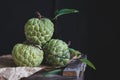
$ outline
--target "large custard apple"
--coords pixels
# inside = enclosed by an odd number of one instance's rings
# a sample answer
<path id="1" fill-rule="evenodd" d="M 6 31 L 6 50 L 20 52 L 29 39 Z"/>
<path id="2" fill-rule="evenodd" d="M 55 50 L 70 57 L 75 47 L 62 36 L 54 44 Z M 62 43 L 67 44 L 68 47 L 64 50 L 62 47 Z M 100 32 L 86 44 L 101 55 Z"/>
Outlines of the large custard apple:
<path id="1" fill-rule="evenodd" d="M 12 56 L 14 61 L 17 66 L 28 66 L 32 67 L 39 66 L 43 60 L 43 51 L 37 47 L 36 46 L 25 44 L 20 43 L 16 44 L 13 48 L 12 52 Z"/>
<path id="2" fill-rule="evenodd" d="M 46 18 L 39 18 L 41 19 L 37 18 L 32 18 L 28 20 L 25 24 L 25 30 L 24 28 L 25 32 L 26 39 L 34 44 L 41 45 L 41 46 L 45 44 L 46 42 L 50 40 L 53 35 L 54 29 L 54 25 L 50 19 Z"/>
<path id="3" fill-rule="evenodd" d="M 70 58 L 70 54 L 68 46 L 64 41 L 57 39 L 51 39 L 50 41 L 45 44 L 43 48 L 45 55 L 45 60 L 47 64 L 54 66 L 64 66 L 69 62 Z"/>

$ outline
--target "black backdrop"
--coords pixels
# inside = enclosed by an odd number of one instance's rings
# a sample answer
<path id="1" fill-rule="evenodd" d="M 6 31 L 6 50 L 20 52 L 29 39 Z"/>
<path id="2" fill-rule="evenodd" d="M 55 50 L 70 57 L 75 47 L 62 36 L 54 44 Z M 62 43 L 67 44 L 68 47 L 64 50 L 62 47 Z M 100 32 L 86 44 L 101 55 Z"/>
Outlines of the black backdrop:
<path id="1" fill-rule="evenodd" d="M 100 72 L 99 68 L 102 69 L 105 67 L 101 64 L 106 58 L 106 54 L 111 52 L 112 41 L 111 37 L 112 33 L 112 17 L 113 16 L 109 15 L 110 7 L 108 7 L 109 5 L 107 7 L 104 5 L 108 4 L 108 3 L 104 1 L 104 4 L 102 1 L 98 3 L 96 1 L 92 0 L 11 0 L 0 0 L 0 55 L 7 54 L 11 54 L 12 47 L 17 43 L 19 42 L 23 42 L 25 40 L 24 29 L 24 25 L 26 21 L 30 18 L 35 17 L 35 11 L 39 11 L 42 15 L 46 17 L 51 18 L 54 16 L 54 12 L 56 9 L 69 8 L 74 8 L 79 10 L 80 12 L 76 14 L 72 14 L 66 15 L 59 17 L 57 21 L 55 23 L 55 32 L 53 38 L 58 38 L 63 40 L 66 42 L 71 41 L 71 47 L 75 48 L 88 55 L 88 57 L 95 65 L 97 69 L 96 71 L 88 67 L 87 68 L 85 75 L 86 80 L 98 80 L 97 78 L 101 79 L 102 80 L 105 75 L 98 75 L 96 74 Z M 102 56 L 102 60 L 101 58 Z"/>

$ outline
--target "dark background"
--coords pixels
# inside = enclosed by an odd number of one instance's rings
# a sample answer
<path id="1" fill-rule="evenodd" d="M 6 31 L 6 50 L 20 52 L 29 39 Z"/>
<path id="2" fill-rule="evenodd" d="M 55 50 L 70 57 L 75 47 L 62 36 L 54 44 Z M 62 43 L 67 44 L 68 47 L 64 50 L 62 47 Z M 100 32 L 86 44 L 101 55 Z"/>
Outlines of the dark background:
<path id="1" fill-rule="evenodd" d="M 53 38 L 58 38 L 63 40 L 66 42 L 70 41 L 72 42 L 70 47 L 72 47 L 88 55 L 88 59 L 92 61 L 96 67 L 98 69 L 95 71 L 89 67 L 88 66 L 85 75 L 86 80 L 103 80 L 104 77 L 105 79 L 106 74 L 104 70 L 108 71 L 107 67 L 103 66 L 104 63 L 108 63 L 106 57 L 111 54 L 112 50 L 112 16 L 110 13 L 111 8 L 109 2 L 105 1 L 85 0 L 11 0 L 0 0 L 0 55 L 9 54 L 11 54 L 11 51 L 14 45 L 19 42 L 23 42 L 25 40 L 24 29 L 24 25 L 26 21 L 30 18 L 35 17 L 35 11 L 39 11 L 42 15 L 46 17 L 51 18 L 54 16 L 54 12 L 56 9 L 69 8 L 73 8 L 79 10 L 80 12 L 76 14 L 72 14 L 66 15 L 59 17 L 57 21 L 55 23 L 55 32 Z"/>

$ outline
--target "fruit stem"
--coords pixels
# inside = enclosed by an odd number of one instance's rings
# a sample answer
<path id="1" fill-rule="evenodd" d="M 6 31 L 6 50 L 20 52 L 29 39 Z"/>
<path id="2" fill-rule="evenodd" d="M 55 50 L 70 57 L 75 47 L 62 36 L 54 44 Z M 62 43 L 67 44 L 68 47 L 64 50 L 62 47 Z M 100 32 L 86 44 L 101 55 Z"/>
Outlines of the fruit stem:
<path id="1" fill-rule="evenodd" d="M 69 41 L 67 45 L 70 46 L 71 45 L 71 41 Z"/>
<path id="2" fill-rule="evenodd" d="M 36 13 L 39 19 L 43 18 L 42 17 L 42 16 L 37 10 Z"/>

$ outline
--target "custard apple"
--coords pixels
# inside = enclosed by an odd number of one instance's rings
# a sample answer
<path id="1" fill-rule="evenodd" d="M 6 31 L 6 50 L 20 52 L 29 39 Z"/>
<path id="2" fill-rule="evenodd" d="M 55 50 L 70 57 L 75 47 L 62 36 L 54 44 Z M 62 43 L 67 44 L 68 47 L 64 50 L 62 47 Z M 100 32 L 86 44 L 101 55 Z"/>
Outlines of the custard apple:
<path id="1" fill-rule="evenodd" d="M 25 30 L 24 28 L 26 39 L 34 44 L 41 45 L 41 46 L 45 44 L 46 42 L 50 40 L 53 35 L 54 29 L 54 25 L 51 21 L 50 19 L 46 18 L 42 18 L 40 19 L 36 18 L 32 18 L 28 20 L 25 24 Z"/>
<path id="2" fill-rule="evenodd" d="M 19 43 L 15 45 L 12 50 L 12 56 L 14 61 L 17 66 L 28 66 L 32 67 L 39 66 L 43 60 L 43 53 L 44 55 L 43 51 L 38 48 L 38 47 L 31 45 Z"/>
<path id="3" fill-rule="evenodd" d="M 57 39 L 51 39 L 50 41 L 45 44 L 43 48 L 45 55 L 45 60 L 47 64 L 54 66 L 64 66 L 69 62 L 70 58 L 70 54 L 68 46 L 64 41 Z"/>

